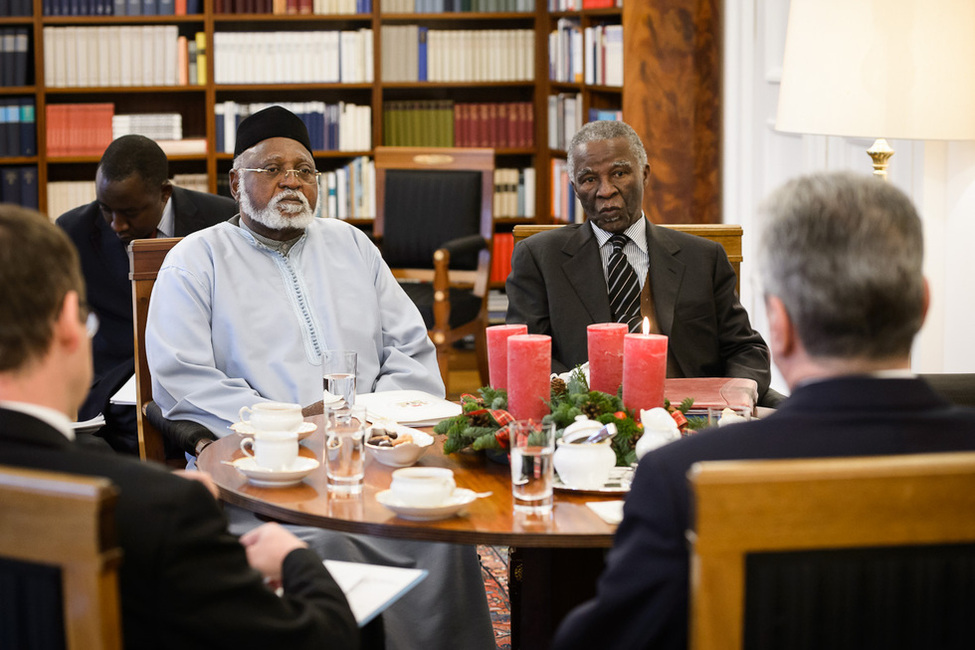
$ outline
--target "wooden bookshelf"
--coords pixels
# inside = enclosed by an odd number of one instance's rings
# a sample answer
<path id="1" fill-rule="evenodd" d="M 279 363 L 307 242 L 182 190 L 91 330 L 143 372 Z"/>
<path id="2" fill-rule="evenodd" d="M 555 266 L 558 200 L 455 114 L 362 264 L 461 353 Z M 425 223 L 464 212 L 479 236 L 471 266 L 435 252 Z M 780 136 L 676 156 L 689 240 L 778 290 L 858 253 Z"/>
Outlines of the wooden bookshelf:
<path id="1" fill-rule="evenodd" d="M 40 209 L 46 210 L 48 181 L 93 179 L 97 156 L 58 158 L 47 156 L 45 108 L 50 103 L 115 102 L 117 113 L 172 111 L 182 114 L 184 137 L 206 137 L 209 151 L 201 155 L 172 156 L 173 172 L 207 173 L 211 191 L 217 191 L 218 177 L 229 170 L 231 155 L 216 151 L 215 105 L 224 101 L 345 101 L 372 106 L 371 134 L 373 147 L 383 143 L 383 102 L 402 99 L 442 99 L 458 101 L 531 102 L 534 108 L 534 143 L 530 146 L 497 150 L 499 167 L 534 167 L 536 174 L 535 222 L 549 222 L 551 189 L 549 176 L 551 161 L 566 154 L 548 147 L 547 101 L 550 94 L 569 91 L 581 94 L 584 115 L 592 108 L 622 109 L 623 119 L 635 127 L 647 145 L 653 177 L 645 202 L 650 219 L 659 222 L 720 223 L 720 24 L 718 0 L 659 0 L 653 3 L 625 0 L 623 8 L 551 12 L 542 0 L 529 12 L 382 13 L 379 0 L 373 0 L 373 10 L 366 14 L 293 15 L 214 13 L 212 0 L 203 0 L 203 13 L 184 16 L 42 16 L 42 0 L 33 0 L 34 17 L 0 17 L 0 27 L 28 25 L 33 61 L 27 86 L 0 88 L 0 98 L 25 97 L 34 99 L 38 150 L 35 156 L 0 158 L 0 167 L 36 164 Z M 44 27 L 89 26 L 176 25 L 180 35 L 206 34 L 207 83 L 199 86 L 83 87 L 47 87 L 44 77 Z M 213 34 L 223 31 L 282 31 L 281 32 L 372 29 L 373 37 L 373 83 L 214 84 Z M 437 30 L 528 29 L 534 32 L 534 80 L 528 81 L 466 82 L 407 82 L 382 80 L 382 27 L 391 25 L 418 25 Z M 624 83 L 623 87 L 551 82 L 548 69 L 548 37 L 559 18 L 577 18 L 582 25 L 622 24 L 624 35 Z M 335 169 L 357 156 L 372 154 L 367 151 L 320 151 L 315 154 L 322 170 Z M 514 220 L 499 222 L 499 231 L 507 231 Z"/>

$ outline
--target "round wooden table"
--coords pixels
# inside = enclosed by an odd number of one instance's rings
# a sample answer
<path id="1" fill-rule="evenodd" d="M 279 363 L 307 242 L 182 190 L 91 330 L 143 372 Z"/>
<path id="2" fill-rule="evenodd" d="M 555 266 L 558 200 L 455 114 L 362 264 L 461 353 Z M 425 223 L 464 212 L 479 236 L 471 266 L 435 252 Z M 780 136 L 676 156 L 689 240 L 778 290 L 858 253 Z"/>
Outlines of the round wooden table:
<path id="1" fill-rule="evenodd" d="M 601 570 L 603 551 L 611 545 L 615 526 L 607 524 L 584 504 L 588 501 L 620 499 L 622 495 L 582 493 L 556 490 L 552 516 L 528 516 L 513 511 L 509 466 L 486 459 L 484 455 L 464 452 L 447 456 L 442 453 L 443 436 L 438 436 L 416 465 L 452 468 L 457 486 L 479 492 L 492 491 L 492 496 L 475 500 L 462 515 L 443 520 L 418 522 L 403 519 L 374 500 L 377 493 L 389 487 L 393 469 L 367 457 L 363 493 L 356 497 L 329 495 L 323 465 L 301 483 L 290 487 L 269 488 L 254 486 L 229 462 L 242 457 L 239 434 L 231 434 L 206 447 L 196 462 L 199 468 L 212 474 L 224 501 L 282 522 L 315 526 L 333 530 L 397 538 L 468 544 L 510 545 L 509 584 L 513 647 L 540 649 L 548 647 L 554 628 L 567 610 L 595 593 L 595 579 Z M 307 418 L 319 428 L 301 444 L 301 454 L 322 461 L 323 441 L 321 415 Z"/>

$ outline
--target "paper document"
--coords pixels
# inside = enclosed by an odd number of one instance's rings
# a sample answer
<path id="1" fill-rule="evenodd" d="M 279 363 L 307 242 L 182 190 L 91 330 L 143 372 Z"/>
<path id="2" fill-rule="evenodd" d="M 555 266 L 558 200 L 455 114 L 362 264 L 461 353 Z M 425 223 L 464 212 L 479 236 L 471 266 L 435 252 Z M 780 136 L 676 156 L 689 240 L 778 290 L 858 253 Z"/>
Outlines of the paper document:
<path id="1" fill-rule="evenodd" d="M 426 577 L 429 571 L 422 569 L 411 569 L 371 564 L 330 560 L 322 562 L 345 594 L 359 627 L 363 627 Z"/>
<path id="2" fill-rule="evenodd" d="M 365 406 L 370 420 L 388 419 L 404 425 L 418 427 L 434 425 L 441 420 L 461 414 L 462 410 L 460 405 L 422 391 L 412 390 L 397 390 L 357 395 L 355 404 Z"/>
<path id="3" fill-rule="evenodd" d="M 136 380 L 135 375 L 132 375 L 124 385 L 110 398 L 110 402 L 114 404 L 127 405 L 136 405 Z"/>
<path id="4" fill-rule="evenodd" d="M 77 433 L 93 433 L 103 427 L 106 423 L 104 415 L 100 413 L 87 421 L 72 422 L 72 429 Z"/>

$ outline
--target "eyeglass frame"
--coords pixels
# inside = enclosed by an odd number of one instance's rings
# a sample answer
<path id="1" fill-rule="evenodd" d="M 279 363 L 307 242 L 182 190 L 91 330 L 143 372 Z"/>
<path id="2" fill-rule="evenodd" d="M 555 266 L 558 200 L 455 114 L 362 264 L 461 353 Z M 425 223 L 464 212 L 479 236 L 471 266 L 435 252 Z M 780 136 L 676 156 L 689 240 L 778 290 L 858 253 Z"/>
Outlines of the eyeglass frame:
<path id="1" fill-rule="evenodd" d="M 94 338 L 100 327 L 100 320 L 96 313 L 91 309 L 89 304 L 82 299 L 79 303 L 79 307 L 87 313 L 84 320 L 87 333 L 89 338 Z"/>
<path id="2" fill-rule="evenodd" d="M 290 174 L 294 176 L 299 182 L 308 185 L 316 184 L 322 172 L 315 170 L 285 169 L 280 169 L 276 172 L 266 168 L 236 168 L 236 171 L 245 171 L 256 172 L 262 174 L 268 174 L 267 178 L 273 182 L 277 182 L 282 177 L 286 178 Z M 312 178 L 308 180 L 302 179 L 301 174 L 311 174 Z M 269 167 L 277 167 L 273 165 Z"/>

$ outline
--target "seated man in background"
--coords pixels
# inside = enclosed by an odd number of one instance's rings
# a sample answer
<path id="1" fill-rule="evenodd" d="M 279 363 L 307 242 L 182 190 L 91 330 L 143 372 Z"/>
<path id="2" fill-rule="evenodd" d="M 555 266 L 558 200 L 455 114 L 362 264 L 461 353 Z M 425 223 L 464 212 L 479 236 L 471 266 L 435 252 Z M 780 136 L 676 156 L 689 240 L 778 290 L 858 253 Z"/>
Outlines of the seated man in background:
<path id="1" fill-rule="evenodd" d="M 688 641 L 689 560 L 686 533 L 691 527 L 692 505 L 685 474 L 693 463 L 705 460 L 863 456 L 975 450 L 975 410 L 952 406 L 910 371 L 911 344 L 923 321 L 930 297 L 922 273 L 922 224 L 909 198 L 894 186 L 869 176 L 835 172 L 792 180 L 770 197 L 763 209 L 769 215 L 758 258 L 770 323 L 769 341 L 776 363 L 793 394 L 769 417 L 684 438 L 647 454 L 640 463 L 595 598 L 569 613 L 558 630 L 554 648 L 686 648 Z"/>
<path id="2" fill-rule="evenodd" d="M 166 155 L 154 141 L 141 135 L 127 135 L 114 140 L 104 152 L 96 172 L 96 201 L 62 214 L 55 223 L 66 231 L 79 252 L 89 305 L 101 320 L 101 327 L 93 342 L 94 380 L 89 394 L 78 413 L 78 420 L 87 420 L 103 412 L 107 424 L 98 432 L 116 451 L 138 454 L 135 407 L 110 404 L 109 399 L 134 372 L 133 310 L 127 244 L 136 239 L 163 237 L 180 237 L 228 219 L 236 213 L 236 204 L 229 198 L 192 191 L 171 185 Z"/>
<path id="3" fill-rule="evenodd" d="M 318 197 L 318 175 L 306 127 L 296 115 L 276 105 L 249 116 L 239 125 L 230 184 L 240 206 L 240 217 L 185 238 L 167 255 L 153 288 L 146 331 L 146 345 L 153 385 L 153 397 L 167 417 L 202 423 L 217 436 L 228 435 L 242 407 L 269 400 L 306 404 L 306 415 L 320 410 L 323 392 L 322 351 L 328 349 L 356 350 L 358 393 L 415 388 L 441 397 L 445 394 L 433 346 L 417 308 L 399 286 L 372 241 L 358 229 L 340 220 L 313 217 Z M 306 528 L 301 533 L 323 557 L 426 568 L 430 573 L 426 580 L 383 614 L 388 647 L 425 650 L 461 648 L 472 650 L 495 647 L 480 568 L 474 547 L 358 536 Z M 256 523 L 253 516 L 238 510 L 230 517 L 241 530 Z"/>
<path id="4" fill-rule="evenodd" d="M 594 323 L 625 322 L 637 332 L 644 316 L 649 317 L 655 331 L 669 336 L 667 377 L 742 377 L 756 380 L 760 399 L 765 396 L 771 379 L 769 351 L 761 336 L 751 328 L 748 317 L 736 294 L 736 276 L 723 248 L 714 242 L 654 225 L 643 214 L 642 203 L 650 172 L 646 151 L 637 133 L 623 122 L 599 121 L 585 124 L 570 142 L 567 163 L 569 178 L 585 212 L 588 223 L 574 224 L 532 236 L 516 245 L 506 286 L 509 303 L 506 322 L 527 324 L 529 333 L 552 336 L 552 372 L 563 372 L 588 361 L 587 326 Z"/>
<path id="5" fill-rule="evenodd" d="M 87 309 L 77 253 L 68 238 L 40 213 L 0 204 L 0 301 L 5 307 L 0 312 L 0 464 L 109 478 L 119 490 L 115 511 L 117 539 L 123 553 L 119 582 L 124 642 L 126 648 L 359 648 L 359 631 L 346 599 L 315 553 L 278 524 L 265 524 L 238 541 L 227 532 L 227 522 L 204 480 L 193 482 L 155 465 L 77 446 L 68 419 L 87 393 L 92 374 L 90 338 L 99 323 Z M 263 581 L 282 584 L 283 596 L 277 596 Z"/>

